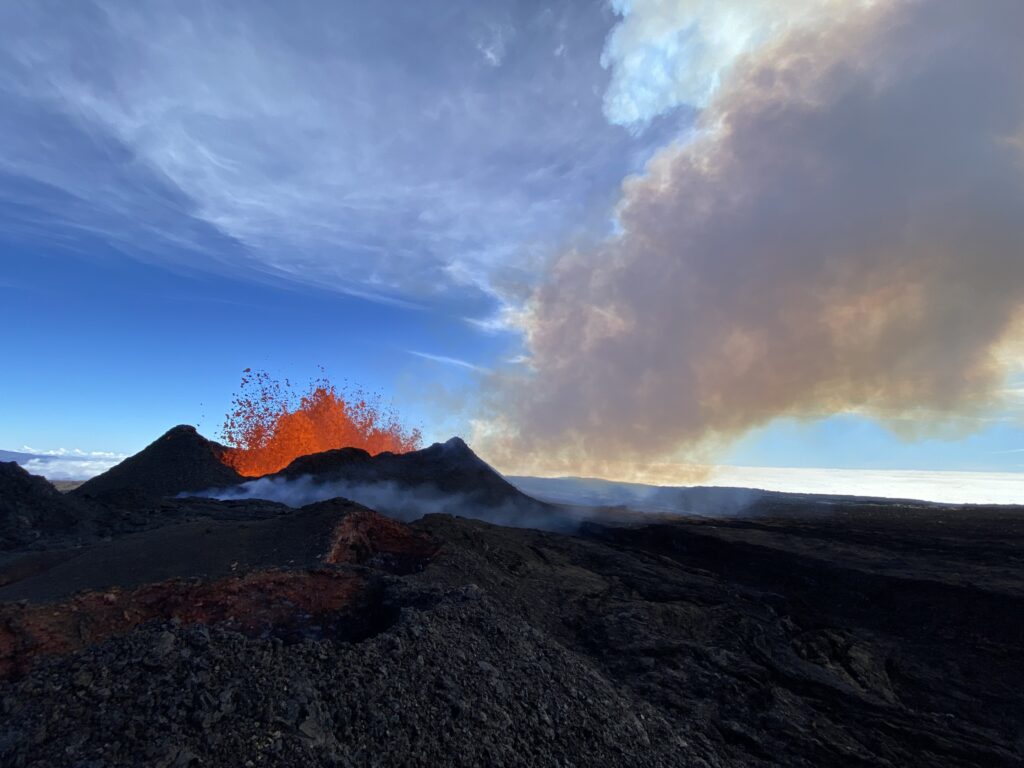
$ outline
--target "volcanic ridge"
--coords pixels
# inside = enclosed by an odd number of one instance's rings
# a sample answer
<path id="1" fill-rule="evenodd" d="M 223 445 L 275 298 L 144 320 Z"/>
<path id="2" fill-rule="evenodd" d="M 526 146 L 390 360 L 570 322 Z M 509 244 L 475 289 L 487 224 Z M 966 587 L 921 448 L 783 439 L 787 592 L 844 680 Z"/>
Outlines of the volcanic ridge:
<path id="1" fill-rule="evenodd" d="M 625 509 L 586 509 L 537 501 L 508 482 L 457 439 L 400 455 L 343 449 L 301 457 L 271 477 L 244 479 L 220 460 L 225 449 L 188 427 L 176 427 L 139 453 L 66 495 L 12 463 L 0 465 L 0 764 L 16 766 L 434 766 L 438 765 L 789 766 L 1011 766 L 1024 759 L 1024 512 L 1015 508 L 959 508 L 875 500 L 790 498 L 761 505 L 753 517 L 717 506 L 724 496 L 694 495 L 700 516 L 644 515 Z M 322 490 L 386 486 L 415 505 L 429 487 L 432 509 L 450 498 L 452 513 L 395 518 L 341 496 L 296 507 L 252 495 L 254 488 L 276 488 L 299 482 Z M 237 498 L 209 498 L 210 489 L 247 491 Z"/>
<path id="2" fill-rule="evenodd" d="M 221 460 L 227 449 L 222 445 L 201 436 L 191 425 L 180 425 L 171 429 L 140 452 L 126 459 L 116 466 L 86 482 L 72 492 L 77 496 L 99 496 L 116 492 L 128 491 L 152 497 L 172 496 L 184 492 L 197 491 L 219 485 L 226 486 L 241 482 L 242 477 Z"/>

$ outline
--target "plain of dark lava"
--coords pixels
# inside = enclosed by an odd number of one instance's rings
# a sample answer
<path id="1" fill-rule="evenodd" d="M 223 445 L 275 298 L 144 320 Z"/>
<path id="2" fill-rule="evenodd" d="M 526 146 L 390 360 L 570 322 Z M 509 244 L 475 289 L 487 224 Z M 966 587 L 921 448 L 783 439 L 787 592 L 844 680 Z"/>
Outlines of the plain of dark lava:
<path id="1" fill-rule="evenodd" d="M 1024 513 L 1016 509 L 775 498 L 754 517 L 666 518 L 580 524 L 571 534 L 512 528 L 436 514 L 406 526 L 341 500 L 294 510 L 270 502 L 172 498 L 181 493 L 240 481 L 217 460 L 217 445 L 178 427 L 138 456 L 68 496 L 11 465 L 0 465 L 0 657 L 27 662 L 0 684 L 0 764 L 7 766 L 368 766 L 372 765 L 875 766 L 1004 766 L 1024 765 Z M 475 483 L 482 506 L 517 492 L 458 440 L 411 455 L 371 458 L 349 450 L 301 458 L 282 473 L 431 483 L 461 493 Z M 267 616 L 302 632 L 254 626 L 197 605 L 154 603 L 154 594 L 236 600 L 250 583 L 267 591 Z M 306 578 L 340 586 L 346 607 L 338 616 L 282 617 L 291 597 L 265 584 L 303 584 Z M 62 632 L 98 632 L 89 607 L 122 604 L 149 609 L 148 618 L 61 653 Z"/>

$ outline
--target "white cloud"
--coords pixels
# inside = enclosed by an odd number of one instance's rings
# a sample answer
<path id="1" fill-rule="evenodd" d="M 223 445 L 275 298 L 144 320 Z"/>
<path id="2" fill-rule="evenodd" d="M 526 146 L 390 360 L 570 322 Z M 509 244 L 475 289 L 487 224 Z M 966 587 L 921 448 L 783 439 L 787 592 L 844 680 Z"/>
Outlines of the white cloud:
<path id="1" fill-rule="evenodd" d="M 84 451 L 78 448 L 70 449 L 63 448 L 51 449 L 37 449 L 26 445 L 21 447 L 24 452 L 41 456 L 63 458 L 112 460 L 119 460 L 126 458 L 127 454 L 105 451 Z"/>
<path id="2" fill-rule="evenodd" d="M 488 64 L 494 67 L 500 67 L 506 55 L 509 41 L 514 34 L 514 28 L 491 24 L 484 35 L 480 36 L 476 43 L 476 47 Z"/>
<path id="3" fill-rule="evenodd" d="M 38 449 L 25 445 L 21 452 L 32 454 L 31 458 L 18 462 L 30 473 L 40 475 L 52 480 L 85 480 L 106 471 L 127 457 L 127 454 L 108 451 L 86 451 L 76 448 Z"/>
<path id="4" fill-rule="evenodd" d="M 714 470 L 706 484 L 717 486 L 736 486 L 781 491 L 912 499 L 957 504 L 1024 504 L 1024 473 L 931 471 L 812 469 L 793 468 L 723 467 Z"/>
<path id="5" fill-rule="evenodd" d="M 492 334 L 515 331 L 516 329 L 516 314 L 511 308 L 506 306 L 502 310 L 495 314 L 481 318 L 476 318 L 468 317 L 464 318 L 465 322 L 483 333 Z"/>
<path id="6" fill-rule="evenodd" d="M 46 456 L 31 459 L 20 463 L 26 470 L 33 474 L 41 475 L 51 480 L 85 480 L 106 471 L 120 462 L 124 456 L 110 455 L 106 456 L 88 455 L 79 456 L 71 454 Z"/>
<path id="7" fill-rule="evenodd" d="M 1024 504 L 1024 472 L 993 472 L 784 468 L 737 466 L 705 468 L 698 485 L 784 492 L 915 500 L 951 504 Z M 562 483 L 531 482 L 529 477 L 511 479 L 526 492 L 542 498 L 571 503 L 634 505 L 638 509 L 665 510 L 671 506 L 662 499 L 655 508 L 642 502 L 650 499 L 650 491 L 660 487 L 688 487 L 693 485 L 694 466 L 662 464 L 658 476 L 638 481 L 638 485 L 628 484 L 618 485 L 614 480 L 591 483 L 585 478 L 571 478 Z"/>
<path id="8" fill-rule="evenodd" d="M 408 350 L 408 353 L 414 356 L 434 362 L 465 369 L 480 373 L 490 373 L 491 371 L 487 368 L 461 359 L 412 350 Z"/>
<path id="9" fill-rule="evenodd" d="M 608 39 L 601 62 L 613 72 L 605 98 L 605 110 L 609 120 L 622 126 L 642 123 L 682 105 L 705 106 L 737 60 L 744 55 L 769 44 L 785 33 L 812 25 L 825 17 L 832 18 L 870 4 L 870 0 L 684 0 L 612 0 L 612 8 L 623 17 Z"/>

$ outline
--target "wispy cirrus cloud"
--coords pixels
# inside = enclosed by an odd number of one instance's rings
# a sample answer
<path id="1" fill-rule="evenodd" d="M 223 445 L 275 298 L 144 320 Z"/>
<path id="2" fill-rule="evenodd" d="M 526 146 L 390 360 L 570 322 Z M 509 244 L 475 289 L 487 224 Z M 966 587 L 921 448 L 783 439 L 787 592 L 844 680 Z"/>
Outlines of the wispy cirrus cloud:
<path id="1" fill-rule="evenodd" d="M 416 357 L 445 365 L 452 366 L 480 373 L 490 374 L 491 370 L 486 367 L 461 359 L 448 356 L 433 354 L 419 351 L 409 350 L 408 353 Z"/>
<path id="2" fill-rule="evenodd" d="M 495 292 L 493 271 L 529 283 L 528 242 L 556 242 L 569 228 L 599 222 L 619 180 L 652 145 L 606 123 L 600 108 L 605 77 L 597 60 L 612 17 L 599 8 L 557 2 L 549 8 L 432 2 L 384 8 L 315 1 L 298 9 L 228 0 L 179 4 L 84 1 L 70 6 L 50 2 L 6 4 L 0 11 L 0 141 L 0 204 L 5 206 L 2 236 L 42 239 L 71 248 L 101 240 L 135 257 L 188 269 L 208 269 L 309 283 L 369 298 L 391 298 L 411 302 L 460 301 Z"/>

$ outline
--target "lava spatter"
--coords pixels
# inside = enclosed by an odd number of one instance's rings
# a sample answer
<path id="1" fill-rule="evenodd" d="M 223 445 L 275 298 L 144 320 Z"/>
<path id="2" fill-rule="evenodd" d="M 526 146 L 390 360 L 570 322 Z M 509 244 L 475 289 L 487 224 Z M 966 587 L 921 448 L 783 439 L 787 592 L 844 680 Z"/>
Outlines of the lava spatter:
<path id="1" fill-rule="evenodd" d="M 341 391 L 323 376 L 311 382 L 306 392 L 296 397 L 291 382 L 274 380 L 268 373 L 247 368 L 243 373 L 240 389 L 225 420 L 222 437 L 230 447 L 221 459 L 241 475 L 253 477 L 279 471 L 300 456 L 343 447 L 357 447 L 375 455 L 384 452 L 403 453 L 420 448 L 421 436 L 419 429 L 406 429 L 399 421 L 395 412 L 381 404 L 380 399 L 357 390 L 352 393 Z"/>

